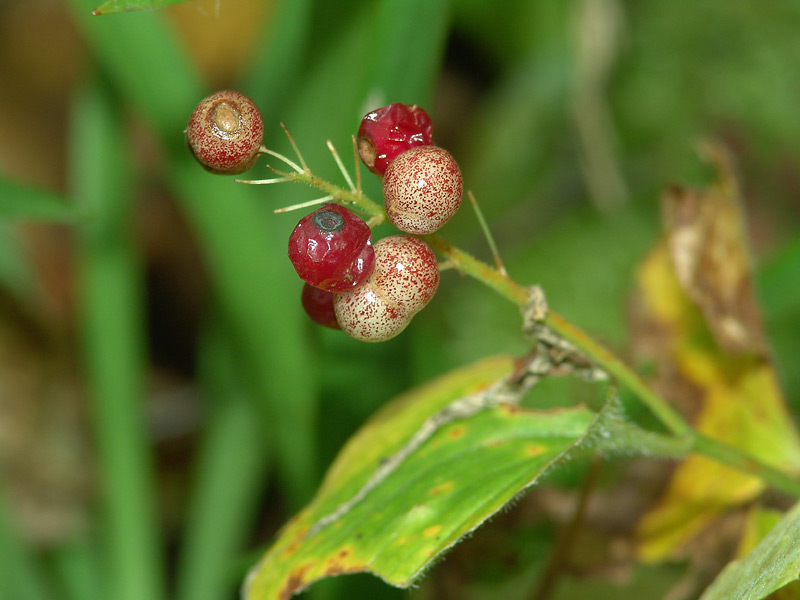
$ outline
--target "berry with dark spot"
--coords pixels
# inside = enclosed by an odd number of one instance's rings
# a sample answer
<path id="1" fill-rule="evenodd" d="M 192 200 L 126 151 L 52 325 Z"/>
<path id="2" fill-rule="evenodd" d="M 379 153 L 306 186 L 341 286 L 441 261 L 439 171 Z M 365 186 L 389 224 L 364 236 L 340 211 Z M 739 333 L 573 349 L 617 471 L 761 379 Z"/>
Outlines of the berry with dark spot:
<path id="1" fill-rule="evenodd" d="M 288 248 L 288 255 L 300 278 L 315 287 L 325 290 L 335 292 L 347 291 L 363 283 L 372 273 L 374 265 L 374 252 L 371 242 L 371 229 L 361 218 L 342 206 L 335 204 L 327 204 L 300 220 L 290 236 Z"/>

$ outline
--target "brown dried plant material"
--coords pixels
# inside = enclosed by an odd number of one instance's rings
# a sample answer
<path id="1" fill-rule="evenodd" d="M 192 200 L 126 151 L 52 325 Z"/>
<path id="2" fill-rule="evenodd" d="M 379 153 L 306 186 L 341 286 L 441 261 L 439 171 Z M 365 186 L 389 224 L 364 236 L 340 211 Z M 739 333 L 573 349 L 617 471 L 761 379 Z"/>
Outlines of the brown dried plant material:
<path id="1" fill-rule="evenodd" d="M 700 190 L 674 185 L 663 193 L 662 206 L 669 251 L 675 272 L 684 292 L 701 311 L 718 344 L 727 352 L 765 355 L 766 349 L 762 325 L 752 286 L 751 267 L 739 189 L 730 156 L 723 146 L 707 143 L 700 149 L 718 170 L 719 182 L 710 189 Z"/>
<path id="2" fill-rule="evenodd" d="M 706 152 L 719 171 L 719 181 L 706 191 L 674 187 L 664 195 L 666 239 L 658 244 L 641 263 L 637 275 L 637 291 L 642 313 L 636 332 L 649 337 L 639 349 L 639 357 L 655 359 L 659 374 L 658 388 L 688 415 L 697 431 L 743 450 L 767 464 L 793 472 L 800 472 L 800 439 L 768 357 L 752 286 L 744 224 L 736 181 L 724 149 L 706 145 Z M 766 487 L 762 481 L 694 453 L 677 466 L 658 502 L 640 519 L 637 529 L 638 557 L 648 562 L 691 556 L 696 568 L 709 556 L 709 545 L 736 546 L 724 527 L 740 508 L 760 496 Z"/>
<path id="3" fill-rule="evenodd" d="M 0 479 L 3 483 L 3 500 L 17 529 L 31 543 L 38 546 L 48 546 L 62 542 L 88 526 L 89 510 L 92 487 L 92 474 L 87 437 L 81 412 L 82 397 L 76 381 L 70 374 L 64 359 L 34 320 L 22 311 L 17 303 L 0 292 Z"/>

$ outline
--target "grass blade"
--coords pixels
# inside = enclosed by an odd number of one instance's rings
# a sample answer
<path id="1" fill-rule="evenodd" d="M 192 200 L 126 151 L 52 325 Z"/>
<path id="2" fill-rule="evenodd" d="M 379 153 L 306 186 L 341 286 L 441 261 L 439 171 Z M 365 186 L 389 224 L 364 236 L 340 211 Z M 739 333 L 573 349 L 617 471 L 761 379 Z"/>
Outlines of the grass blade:
<path id="1" fill-rule="evenodd" d="M 209 396 L 207 427 L 199 451 L 195 484 L 188 514 L 184 548 L 179 567 L 179 578 L 176 596 L 179 600 L 223 600 L 230 597 L 238 582 L 233 582 L 229 575 L 231 558 L 242 551 L 259 495 L 265 487 L 267 476 L 267 448 L 261 429 L 260 410 L 257 400 L 241 382 L 229 343 L 223 331 L 216 327 L 206 334 L 202 341 L 199 372 L 205 375 L 206 383 L 203 387 Z"/>
<path id="2" fill-rule="evenodd" d="M 75 211 L 56 193 L 15 182 L 5 177 L 0 177 L 0 219 L 16 219 L 58 221 L 71 221 L 75 216 Z"/>
<path id="3" fill-rule="evenodd" d="M 78 229 L 83 354 L 89 384 L 105 519 L 110 597 L 120 600 L 164 599 L 163 563 L 155 507 L 154 484 L 148 435 L 143 416 L 144 385 L 143 294 L 140 268 L 130 237 L 130 181 L 121 124 L 108 94 L 97 86 L 77 98 L 72 124 L 72 184 L 75 198 L 96 216 Z"/>
<path id="4" fill-rule="evenodd" d="M 0 481 L 0 558 L 0 597 L 18 600 L 48 600 L 53 598 L 44 574 L 40 571 L 39 566 L 30 550 L 20 537 L 9 520 L 7 506 L 2 493 L 2 486 Z"/>

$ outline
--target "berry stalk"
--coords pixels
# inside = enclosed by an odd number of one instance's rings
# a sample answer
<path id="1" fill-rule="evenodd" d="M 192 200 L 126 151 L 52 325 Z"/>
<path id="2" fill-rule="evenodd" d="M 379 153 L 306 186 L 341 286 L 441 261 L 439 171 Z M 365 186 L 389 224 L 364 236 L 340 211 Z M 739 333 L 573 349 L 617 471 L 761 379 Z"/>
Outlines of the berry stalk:
<path id="1" fill-rule="evenodd" d="M 543 325 L 580 350 L 594 363 L 603 369 L 631 391 L 658 419 L 667 430 L 677 437 L 688 438 L 694 451 L 741 471 L 751 474 L 788 495 L 800 498 L 800 480 L 776 468 L 762 462 L 735 447 L 696 432 L 671 405 L 655 392 L 631 369 L 622 361 L 558 313 L 548 310 L 542 321 Z M 531 299 L 530 291 L 510 277 L 507 273 L 489 265 L 453 245 L 438 234 L 432 233 L 420 236 L 437 252 L 446 258 L 450 264 L 461 272 L 479 281 L 521 308 L 526 307 Z M 383 222 L 386 218 L 384 207 L 373 201 L 358 190 L 348 190 L 318 177 L 307 170 L 288 174 L 278 172 L 289 181 L 298 181 L 322 191 L 337 203 L 353 206 L 368 214 L 372 225 Z"/>
<path id="2" fill-rule="evenodd" d="M 361 192 L 354 192 L 331 183 L 309 172 L 296 172 L 288 174 L 280 174 L 286 177 L 288 181 L 293 181 L 300 182 L 322 191 L 329 195 L 336 202 L 340 204 L 352 206 L 369 215 L 372 219 L 372 226 L 382 223 L 386 219 L 386 215 L 382 206 L 373 201 Z"/>

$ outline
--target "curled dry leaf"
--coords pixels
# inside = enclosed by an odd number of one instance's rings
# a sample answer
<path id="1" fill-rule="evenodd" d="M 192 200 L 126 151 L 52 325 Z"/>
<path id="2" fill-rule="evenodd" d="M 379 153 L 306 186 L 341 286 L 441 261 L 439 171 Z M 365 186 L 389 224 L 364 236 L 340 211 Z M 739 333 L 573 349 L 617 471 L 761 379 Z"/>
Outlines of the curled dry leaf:
<path id="1" fill-rule="evenodd" d="M 676 185 L 669 187 L 663 194 L 662 205 L 670 257 L 677 277 L 684 292 L 701 311 L 718 344 L 726 351 L 734 353 L 748 352 L 762 355 L 766 353 L 761 321 L 752 286 L 751 267 L 739 189 L 729 154 L 719 145 L 705 144 L 702 149 L 718 170 L 719 182 L 709 189 L 699 190 Z"/>
<path id="2" fill-rule="evenodd" d="M 744 223 L 737 186 L 726 153 L 715 145 L 706 148 L 719 171 L 719 181 L 707 190 L 672 187 L 663 197 L 667 239 L 657 245 L 640 265 L 636 280 L 643 314 L 636 333 L 650 335 L 649 348 L 640 344 L 638 357 L 656 359 L 659 373 L 658 386 L 666 397 L 691 416 L 695 429 L 703 434 L 742 449 L 763 462 L 791 472 L 800 472 L 800 439 L 782 393 L 774 370 L 768 359 L 756 301 L 753 294 Z M 637 532 L 639 558 L 650 561 L 689 556 L 698 560 L 709 555 L 708 548 L 725 536 L 725 525 L 739 509 L 759 496 L 766 487 L 762 481 L 694 453 L 677 467 L 658 502 L 640 520 Z"/>

